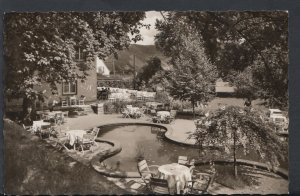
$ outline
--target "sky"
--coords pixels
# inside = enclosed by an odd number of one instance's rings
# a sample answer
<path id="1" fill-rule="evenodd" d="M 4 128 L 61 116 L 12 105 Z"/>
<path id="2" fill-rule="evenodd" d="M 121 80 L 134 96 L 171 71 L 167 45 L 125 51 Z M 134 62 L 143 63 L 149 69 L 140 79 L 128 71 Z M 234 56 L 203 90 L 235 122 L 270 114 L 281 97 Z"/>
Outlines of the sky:
<path id="1" fill-rule="evenodd" d="M 143 38 L 143 41 L 139 41 L 135 44 L 144 45 L 154 45 L 154 37 L 157 32 L 158 32 L 155 28 L 155 23 L 156 19 L 160 20 L 163 19 L 160 13 L 161 12 L 153 11 L 150 11 L 146 12 L 146 17 L 143 21 L 142 23 L 146 24 L 150 24 L 150 28 L 149 30 L 143 27 L 140 31 Z"/>

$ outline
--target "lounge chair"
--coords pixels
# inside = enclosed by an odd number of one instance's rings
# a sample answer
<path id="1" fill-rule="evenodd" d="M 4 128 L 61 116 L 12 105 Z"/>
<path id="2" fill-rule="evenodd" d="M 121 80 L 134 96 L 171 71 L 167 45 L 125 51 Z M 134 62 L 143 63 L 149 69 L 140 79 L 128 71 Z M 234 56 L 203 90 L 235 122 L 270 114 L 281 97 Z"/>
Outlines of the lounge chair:
<path id="1" fill-rule="evenodd" d="M 150 182 L 150 178 L 153 177 L 157 176 L 158 174 L 158 167 L 159 167 L 158 165 L 154 165 L 148 166 L 147 162 L 145 161 L 147 160 L 143 160 L 139 162 L 138 163 L 138 171 L 140 174 L 142 179 L 149 188 Z M 156 168 L 154 169 L 157 171 L 153 171 L 153 169 L 152 170 L 151 172 L 150 168 Z"/>
<path id="2" fill-rule="evenodd" d="M 171 195 L 170 190 L 168 186 L 168 181 L 164 179 L 155 178 L 151 177 L 150 180 L 150 188 L 153 194 L 158 194 Z"/>

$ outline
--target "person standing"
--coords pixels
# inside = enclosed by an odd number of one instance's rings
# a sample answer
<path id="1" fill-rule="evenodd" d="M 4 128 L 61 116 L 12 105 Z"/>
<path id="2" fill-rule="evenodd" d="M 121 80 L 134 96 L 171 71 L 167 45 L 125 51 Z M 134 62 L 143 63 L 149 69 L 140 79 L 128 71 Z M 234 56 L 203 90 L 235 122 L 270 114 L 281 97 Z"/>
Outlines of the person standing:
<path id="1" fill-rule="evenodd" d="M 251 107 L 252 103 L 251 104 L 251 99 L 249 98 L 247 98 L 244 104 L 245 107 Z"/>
<path id="2" fill-rule="evenodd" d="M 244 104 L 245 108 L 246 111 L 250 111 L 251 110 L 252 102 L 251 104 L 251 99 L 248 97 L 245 102 Z"/>

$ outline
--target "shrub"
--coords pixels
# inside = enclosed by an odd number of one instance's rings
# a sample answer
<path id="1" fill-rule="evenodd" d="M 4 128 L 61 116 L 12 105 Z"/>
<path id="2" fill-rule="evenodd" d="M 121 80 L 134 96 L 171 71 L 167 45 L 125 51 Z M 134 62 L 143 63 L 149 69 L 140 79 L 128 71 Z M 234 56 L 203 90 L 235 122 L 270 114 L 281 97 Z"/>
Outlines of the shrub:
<path id="1" fill-rule="evenodd" d="M 104 113 L 108 114 L 115 113 L 116 112 L 115 108 L 114 103 L 110 102 L 105 102 L 103 108 L 104 106 Z"/>
<path id="2" fill-rule="evenodd" d="M 4 120 L 5 149 L 4 157 L 5 171 L 5 191 L 7 194 L 28 195 L 32 195 L 45 194 L 49 195 L 68 194 L 101 194 L 127 194 L 125 192 L 111 182 L 107 181 L 103 176 L 98 174 L 95 170 L 80 163 L 77 163 L 72 166 L 69 165 L 75 160 L 59 152 L 51 146 L 46 144 L 45 142 L 23 130 L 18 124 Z"/>
<path id="3" fill-rule="evenodd" d="M 282 143 L 274 131 L 274 124 L 269 122 L 264 121 L 259 111 L 252 110 L 252 111 L 236 106 L 230 106 L 222 110 L 217 110 L 209 116 L 200 121 L 195 132 L 190 135 L 190 138 L 194 138 L 201 149 L 207 140 L 213 145 L 220 145 L 224 147 L 224 152 L 233 156 L 235 176 L 237 176 L 236 151 L 237 149 L 242 147 L 245 155 L 250 154 L 250 149 L 256 151 L 260 156 L 261 160 L 271 164 L 274 168 L 280 165 L 280 161 L 285 162 L 287 159 L 287 148 L 286 144 Z"/>
<path id="4" fill-rule="evenodd" d="M 181 111 L 178 111 L 177 113 L 178 117 L 185 118 L 183 117 L 189 118 L 193 117 L 193 111 L 191 110 L 185 110 Z M 199 111 L 195 110 L 195 116 L 198 117 L 204 116 L 204 113 L 201 111 Z"/>
<path id="5" fill-rule="evenodd" d="M 155 100 L 158 102 L 166 104 L 169 104 L 170 103 L 170 99 L 168 93 L 164 91 L 160 92 L 157 92 L 155 96 Z"/>
<path id="6" fill-rule="evenodd" d="M 114 112 L 119 113 L 123 110 L 122 109 L 126 107 L 127 103 L 124 101 L 117 101 L 112 103 L 114 106 Z"/>
<path id="7" fill-rule="evenodd" d="M 184 109 L 190 109 L 192 108 L 191 103 L 187 101 L 173 100 L 172 103 L 172 108 L 175 110 L 177 110 L 182 111 Z"/>
<path id="8" fill-rule="evenodd" d="M 144 104 L 144 102 L 142 101 L 117 101 L 113 102 L 108 102 L 104 103 L 104 112 L 108 114 L 109 112 L 109 114 L 114 113 L 119 113 L 123 110 L 122 109 L 126 107 L 126 105 L 132 105 L 133 107 L 137 107 L 141 108 Z"/>

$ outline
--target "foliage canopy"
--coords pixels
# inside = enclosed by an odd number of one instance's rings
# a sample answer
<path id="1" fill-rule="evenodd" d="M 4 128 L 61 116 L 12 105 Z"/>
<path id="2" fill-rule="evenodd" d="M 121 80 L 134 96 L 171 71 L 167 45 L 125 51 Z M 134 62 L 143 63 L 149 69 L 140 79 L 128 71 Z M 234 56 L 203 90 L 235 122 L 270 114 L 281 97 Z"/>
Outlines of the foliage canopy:
<path id="1" fill-rule="evenodd" d="M 214 85 L 216 77 L 216 69 L 210 61 L 205 52 L 202 37 L 197 31 L 183 20 L 169 20 L 165 21 L 159 21 L 157 24 L 157 28 L 159 32 L 156 37 L 156 45 L 162 50 L 166 56 L 170 57 L 170 62 L 173 68 L 166 76 L 169 81 L 169 91 L 172 96 L 177 99 L 190 101 L 194 107 L 195 101 L 208 101 L 214 94 Z"/>
<path id="2" fill-rule="evenodd" d="M 233 153 L 234 159 L 236 149 L 242 147 L 245 155 L 246 155 L 253 151 L 257 152 L 263 160 L 270 163 L 270 166 L 278 167 L 280 162 L 287 158 L 287 147 L 286 143 L 281 141 L 274 131 L 276 126 L 270 122 L 265 122 L 261 113 L 257 111 L 251 110 L 244 111 L 244 109 L 236 106 L 231 106 L 223 110 L 218 110 L 206 118 L 202 119 L 198 124 L 198 127 L 195 133 L 191 134 L 191 137 L 196 139 L 196 144 L 201 148 L 205 145 L 221 146 L 224 147 L 225 152 L 229 154 Z"/>
<path id="3" fill-rule="evenodd" d="M 238 12 L 234 11 L 230 12 L 199 12 L 192 11 L 188 12 L 169 12 L 165 17 L 165 22 L 158 23 L 158 28 L 161 32 L 158 37 L 165 39 L 157 39 L 157 46 L 163 46 L 164 51 L 167 56 L 175 55 L 173 47 L 178 46 L 178 39 L 173 39 L 175 34 L 182 33 L 175 23 L 183 23 L 187 25 L 187 30 L 194 29 L 202 38 L 205 51 L 210 60 L 218 69 L 218 77 L 231 82 L 237 86 L 243 96 L 256 96 L 268 100 L 271 105 L 282 107 L 287 106 L 288 100 L 288 12 L 283 11 L 261 12 Z M 246 80 L 239 83 L 244 78 L 240 74 L 246 74 L 251 75 L 252 79 L 246 78 Z M 163 30 L 160 24 L 168 23 Z M 254 86 L 256 91 L 252 90 Z M 239 80 L 235 79 L 239 76 Z M 249 70 L 245 71 L 246 67 Z"/>
<path id="4" fill-rule="evenodd" d="M 88 74 L 87 72 L 91 67 L 95 55 L 102 59 L 111 54 L 117 54 L 118 50 L 128 47 L 131 41 L 137 41 L 142 39 L 139 31 L 139 27 L 144 26 L 141 21 L 146 15 L 142 12 L 66 12 L 62 13 L 58 12 L 49 12 L 45 13 L 9 13 L 5 15 L 5 32 L 4 43 L 6 65 L 5 74 L 7 96 L 35 99 L 41 94 L 34 89 L 34 85 L 39 85 L 43 82 L 49 83 L 55 93 L 56 87 L 56 83 L 73 80 L 80 79 L 84 80 Z M 76 52 L 79 48 L 84 55 L 86 64 L 86 69 L 78 69 L 82 68 L 81 63 L 75 62 Z M 130 39 L 129 34 L 132 35 Z"/>

